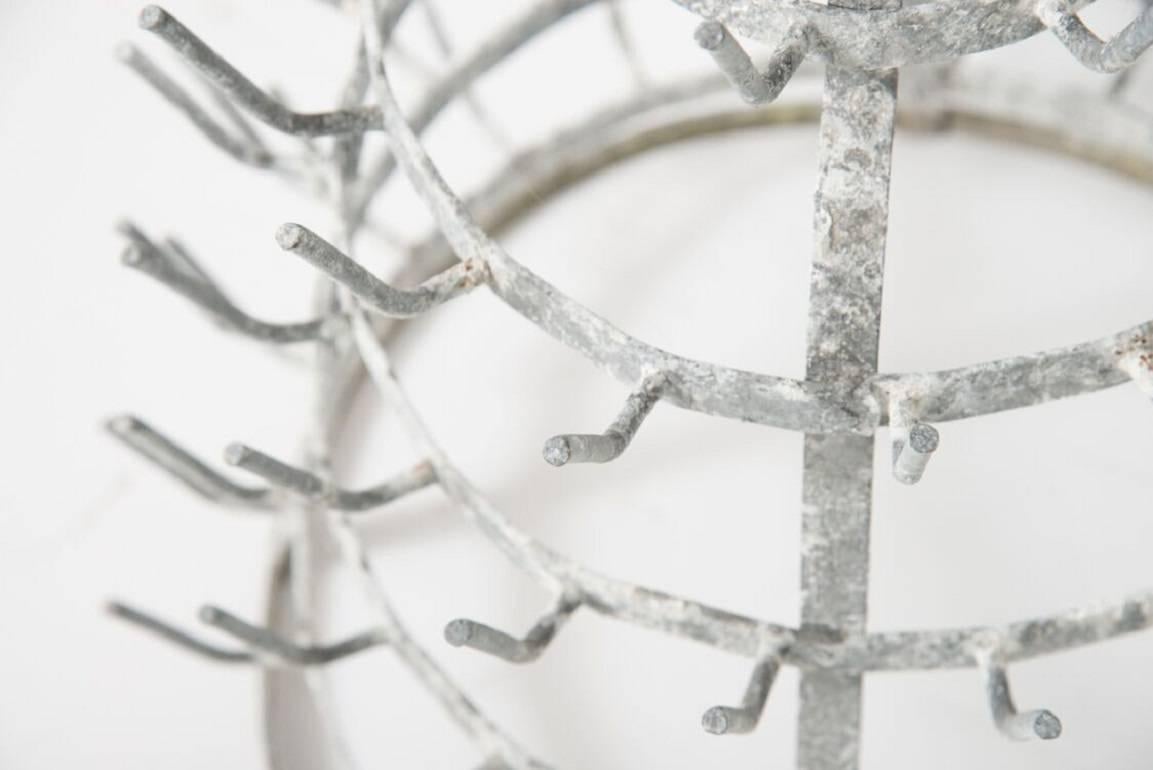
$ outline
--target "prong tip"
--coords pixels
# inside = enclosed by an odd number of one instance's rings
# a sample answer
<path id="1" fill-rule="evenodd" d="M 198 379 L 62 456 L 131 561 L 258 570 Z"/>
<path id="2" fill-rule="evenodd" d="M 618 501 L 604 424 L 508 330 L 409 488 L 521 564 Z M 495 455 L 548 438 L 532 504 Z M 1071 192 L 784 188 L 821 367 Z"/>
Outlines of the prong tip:
<path id="1" fill-rule="evenodd" d="M 444 636 L 446 641 L 453 646 L 461 646 L 467 643 L 471 639 L 473 632 L 473 623 L 465 619 L 455 619 L 448 623 L 444 630 Z"/>
<path id="2" fill-rule="evenodd" d="M 911 427 L 908 436 L 908 442 L 910 447 L 915 451 L 921 454 L 925 454 L 933 452 L 938 448 L 939 442 L 939 433 L 934 427 L 925 423 L 917 423 Z"/>
<path id="3" fill-rule="evenodd" d="M 563 436 L 554 436 L 546 441 L 542 453 L 544 460 L 551 465 L 558 467 L 562 466 L 569 462 L 571 455 L 571 450 L 567 438 Z"/>
<path id="4" fill-rule="evenodd" d="M 130 63 L 138 54 L 138 49 L 131 43 L 124 41 L 116 45 L 113 52 L 115 57 L 120 61 L 126 63 Z"/>
<path id="5" fill-rule="evenodd" d="M 242 464 L 252 451 L 244 444 L 237 442 L 233 442 L 226 447 L 223 453 L 223 458 L 225 463 L 231 466 L 238 466 Z"/>
<path id="6" fill-rule="evenodd" d="M 210 605 L 205 605 L 199 609 L 198 614 L 199 619 L 204 623 L 211 625 L 216 625 L 225 613 L 218 608 Z"/>
<path id="7" fill-rule="evenodd" d="M 698 26 L 694 36 L 696 41 L 701 48 L 712 51 L 718 48 L 722 43 L 725 37 L 726 32 L 724 26 L 719 22 L 711 20 L 704 22 Z"/>
<path id="8" fill-rule="evenodd" d="M 127 606 L 115 600 L 107 600 L 104 605 L 105 612 L 117 617 L 123 617 L 129 613 Z"/>
<path id="9" fill-rule="evenodd" d="M 290 223 L 286 223 L 278 227 L 275 235 L 277 242 L 282 249 L 291 250 L 298 246 L 304 236 L 304 228 L 298 224 Z"/>
<path id="10" fill-rule="evenodd" d="M 1052 740 L 1058 738 L 1062 732 L 1062 725 L 1058 717 L 1048 710 L 1043 710 L 1038 712 L 1035 718 L 1033 726 L 1034 731 L 1038 738 L 1045 740 Z"/>
<path id="11" fill-rule="evenodd" d="M 114 416 L 105 421 L 105 426 L 107 430 L 116 435 L 122 435 L 132 432 L 138 428 L 140 424 L 139 420 L 131 415 L 126 414 Z"/>
<path id="12" fill-rule="evenodd" d="M 143 251 L 134 243 L 130 243 L 125 246 L 121 252 L 120 259 L 122 264 L 129 267 L 138 267 L 144 263 L 145 259 Z"/>
<path id="13" fill-rule="evenodd" d="M 707 710 L 702 716 L 702 726 L 706 732 L 717 735 L 725 734 L 728 730 L 729 724 L 727 709 L 722 706 L 715 706 Z"/>
<path id="14" fill-rule="evenodd" d="M 154 29 L 163 22 L 167 14 L 162 8 L 156 5 L 148 5 L 141 10 L 138 19 L 139 26 L 144 29 L 149 30 Z"/>

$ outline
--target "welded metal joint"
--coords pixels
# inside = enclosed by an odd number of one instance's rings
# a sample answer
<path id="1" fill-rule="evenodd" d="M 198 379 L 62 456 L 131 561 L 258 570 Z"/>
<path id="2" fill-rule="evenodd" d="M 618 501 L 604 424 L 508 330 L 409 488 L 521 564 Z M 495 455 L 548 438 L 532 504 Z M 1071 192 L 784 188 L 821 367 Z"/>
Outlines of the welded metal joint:
<path id="1" fill-rule="evenodd" d="M 786 33 L 773 52 L 763 72 L 758 70 L 745 50 L 726 27 L 718 21 L 710 20 L 699 25 L 695 33 L 695 39 L 699 46 L 710 53 L 718 67 L 744 100 L 753 105 L 766 104 L 776 99 L 792 77 L 808 53 L 809 45 L 806 29 L 802 26 L 792 26 Z"/>
<path id="2" fill-rule="evenodd" d="M 1041 0 L 1036 9 L 1037 16 L 1054 34 L 1079 62 L 1091 70 L 1102 73 L 1117 73 L 1129 68 L 1153 43 L 1153 6 L 1147 6 L 1137 18 L 1106 42 L 1088 29 L 1067 0 Z"/>
<path id="3" fill-rule="evenodd" d="M 601 463 L 616 459 L 625 451 L 643 422 L 669 385 L 669 378 L 664 372 L 658 372 L 645 378 L 637 389 L 629 395 L 624 406 L 614 422 L 602 434 L 563 434 L 552 437 L 545 442 L 542 454 L 546 462 L 557 467 L 570 463 L 592 462 Z"/>
<path id="4" fill-rule="evenodd" d="M 720 706 L 711 707 L 702 716 L 702 726 L 706 732 L 717 735 L 730 734 L 742 734 L 752 732 L 757 726 L 773 683 L 781 665 L 780 651 L 776 650 L 758 661 L 751 674 L 740 707 Z"/>
<path id="5" fill-rule="evenodd" d="M 467 619 L 456 619 L 449 622 L 444 629 L 445 640 L 451 645 L 458 647 L 465 646 L 503 659 L 513 663 L 527 663 L 537 659 L 552 641 L 561 627 L 581 604 L 579 599 L 565 596 L 561 598 L 554 609 L 542 617 L 521 639 L 482 623 Z"/>

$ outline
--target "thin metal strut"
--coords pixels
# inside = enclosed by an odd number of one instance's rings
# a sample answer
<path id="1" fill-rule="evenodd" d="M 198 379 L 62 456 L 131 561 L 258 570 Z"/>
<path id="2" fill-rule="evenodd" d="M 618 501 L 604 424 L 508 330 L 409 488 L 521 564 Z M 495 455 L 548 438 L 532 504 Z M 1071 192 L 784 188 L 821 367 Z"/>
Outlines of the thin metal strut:
<path id="1" fill-rule="evenodd" d="M 807 380 L 823 384 L 837 397 L 846 397 L 877 371 L 890 169 L 896 102 L 897 70 L 868 72 L 831 66 L 827 69 L 819 137 L 820 167 L 815 216 L 816 244 L 812 269 L 808 337 Z M 802 635 L 834 639 L 866 631 L 869 547 L 874 437 L 841 433 L 836 435 L 806 434 L 804 444 L 802 535 Z M 827 670 L 812 670 L 802 674 L 798 740 L 797 765 L 801 770 L 851 770 L 857 767 L 861 717 L 861 675 Z"/>

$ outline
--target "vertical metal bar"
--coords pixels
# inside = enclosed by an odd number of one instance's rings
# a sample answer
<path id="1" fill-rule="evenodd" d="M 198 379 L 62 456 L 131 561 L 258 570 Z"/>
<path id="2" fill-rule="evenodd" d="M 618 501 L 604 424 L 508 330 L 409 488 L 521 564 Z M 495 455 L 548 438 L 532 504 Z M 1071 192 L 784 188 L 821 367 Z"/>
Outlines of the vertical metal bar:
<path id="1" fill-rule="evenodd" d="M 811 276 L 807 379 L 825 384 L 834 395 L 847 396 L 877 369 L 891 155 L 896 103 L 897 70 L 867 72 L 830 66 L 827 71 L 820 128 L 820 173 L 815 203 L 816 245 Z M 874 440 L 873 436 L 806 434 L 804 441 L 802 536 L 802 633 L 835 637 L 863 632 L 866 625 Z M 800 770 L 847 770 L 858 766 L 861 715 L 861 676 L 829 671 L 812 671 L 802 674 L 797 761 Z"/>

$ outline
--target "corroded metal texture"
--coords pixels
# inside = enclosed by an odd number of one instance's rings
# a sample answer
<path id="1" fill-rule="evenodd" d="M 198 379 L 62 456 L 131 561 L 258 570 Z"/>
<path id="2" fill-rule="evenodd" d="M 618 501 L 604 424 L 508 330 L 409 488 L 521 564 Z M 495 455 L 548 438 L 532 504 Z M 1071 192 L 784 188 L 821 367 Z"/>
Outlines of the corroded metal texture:
<path id="1" fill-rule="evenodd" d="M 1108 95 L 1044 92 L 950 67 L 947 77 L 917 79 L 898 113 L 894 66 L 945 59 L 1021 40 L 1046 28 L 1090 69 L 1113 71 L 1130 64 L 1153 39 L 1153 17 L 1148 9 L 1110 41 L 1100 41 L 1079 21 L 1077 3 L 958 0 L 897 7 L 891 0 L 848 0 L 822 5 L 801 0 L 680 0 L 705 20 L 696 37 L 745 101 L 773 105 L 737 111 L 708 99 L 724 82 L 716 75 L 664 83 L 644 65 L 619 0 L 538 0 L 474 49 L 456 56 L 431 0 L 419 3 L 439 54 L 452 59 L 405 114 L 393 95 L 383 53 L 407 54 L 395 35 L 410 14 L 410 0 L 359 1 L 362 39 L 333 111 L 297 113 L 263 90 L 170 14 L 146 7 L 140 25 L 161 38 L 216 88 L 217 119 L 150 58 L 128 46 L 121 59 L 223 153 L 316 195 L 341 224 L 323 236 L 294 223 L 278 230 L 278 243 L 319 270 L 315 317 L 288 324 L 262 322 L 241 310 L 178 240 L 153 240 L 133 224 L 120 226 L 128 245 L 125 262 L 197 305 L 224 328 L 270 344 L 309 344 L 314 353 L 316 403 L 296 462 L 234 443 L 224 461 L 262 480 L 260 486 L 234 480 L 136 417 L 118 417 L 107 425 L 115 436 L 206 500 L 271 516 L 277 524 L 265 627 L 213 607 L 199 619 L 231 635 L 239 647 L 219 647 L 139 610 L 114 603 L 113 614 L 211 660 L 263 666 L 268 755 L 273 768 L 288 767 L 291 730 L 276 719 L 291 698 L 316 717 L 323 740 L 313 767 L 350 765 L 341 725 L 327 692 L 326 665 L 351 655 L 388 651 L 435 697 L 452 723 L 475 741 L 480 767 L 544 768 L 482 710 L 408 634 L 346 513 L 379 511 L 403 495 L 434 485 L 490 543 L 553 596 L 554 603 L 521 638 L 470 619 L 454 619 L 444 628 L 447 642 L 523 664 L 541 655 L 577 609 L 702 643 L 756 661 L 740 706 L 709 708 L 701 725 L 716 734 L 754 730 L 780 665 L 803 670 L 797 763 L 807 770 L 835 770 L 857 766 L 863 674 L 878 670 L 979 668 L 995 725 L 1010 738 L 1056 738 L 1061 724 L 1049 711 L 1017 712 L 1009 691 L 1008 664 L 1153 628 L 1153 592 L 1003 626 L 869 633 L 867 626 L 870 495 L 876 433 L 889 424 L 895 477 L 906 484 L 919 480 L 940 438 L 932 424 L 1031 405 L 1129 382 L 1153 393 L 1153 321 L 1083 344 L 938 372 L 876 372 L 893 124 L 952 126 L 1070 153 L 1136 178 L 1153 182 L 1153 116 L 1116 100 L 1126 81 L 1115 79 Z M 749 617 L 592 571 L 515 527 L 436 443 L 394 375 L 386 347 L 408 319 L 479 287 L 634 390 L 617 419 L 603 434 L 558 435 L 546 460 L 606 461 L 622 453 L 659 401 L 713 415 L 804 432 L 802 619 L 799 628 Z M 820 161 L 806 378 L 799 380 L 733 369 L 663 351 L 610 324 L 508 255 L 493 234 L 560 190 L 624 158 L 687 138 L 753 127 L 814 122 L 819 116 Z M 571 14 L 599 5 L 638 92 L 595 111 L 532 148 L 520 149 L 469 197 L 446 184 L 420 137 L 452 103 L 463 102 L 481 130 L 502 140 L 473 88 L 481 77 Z M 332 457 L 354 389 L 365 379 L 376 388 L 419 450 L 411 465 L 374 487 L 350 491 L 332 483 Z M 370 204 L 399 170 L 424 201 L 437 224 L 434 233 L 398 247 L 403 263 L 394 276 L 374 276 L 353 256 L 354 235 L 366 227 L 388 236 Z M 367 631 L 334 643 L 323 641 L 318 581 L 324 543 L 359 579 L 374 614 Z M 811 76 L 807 56 L 828 62 L 822 103 L 789 101 L 789 81 Z M 299 155 L 275 148 L 241 112 L 301 140 Z M 756 67 L 729 30 L 774 44 L 768 66 Z M 370 157 L 361 138 L 368 130 L 385 133 L 388 147 Z M 311 136 L 333 136 L 330 152 L 319 151 Z M 707 59 L 689 39 L 685 50 Z"/>
<path id="2" fill-rule="evenodd" d="M 892 145 L 896 118 L 897 74 L 894 70 L 872 73 L 829 66 L 826 76 L 820 128 L 820 165 L 815 207 L 816 242 L 811 278 L 808 342 L 807 380 L 827 385 L 829 391 L 844 399 L 877 371 Z M 802 519 L 802 634 L 837 638 L 864 633 L 866 626 L 874 437 L 846 434 L 805 435 Z M 837 770 L 857 767 L 862 677 L 837 671 L 810 671 L 802 675 L 797 767 L 807 770 Z"/>

